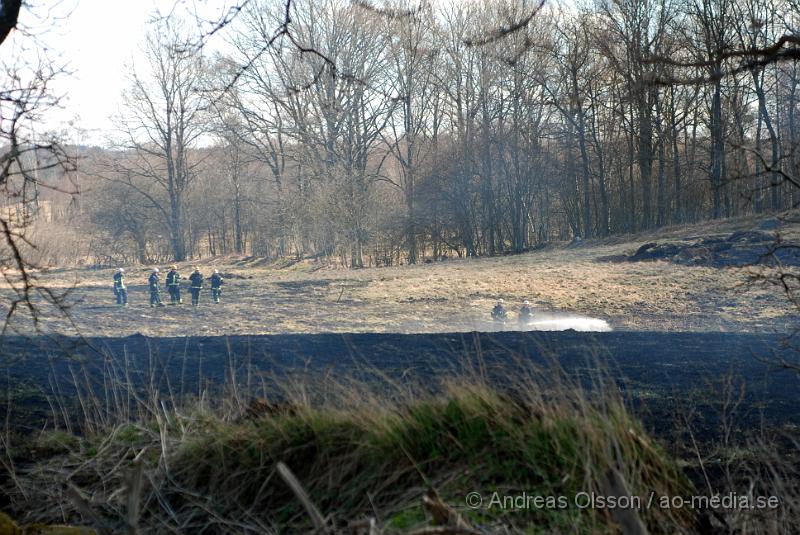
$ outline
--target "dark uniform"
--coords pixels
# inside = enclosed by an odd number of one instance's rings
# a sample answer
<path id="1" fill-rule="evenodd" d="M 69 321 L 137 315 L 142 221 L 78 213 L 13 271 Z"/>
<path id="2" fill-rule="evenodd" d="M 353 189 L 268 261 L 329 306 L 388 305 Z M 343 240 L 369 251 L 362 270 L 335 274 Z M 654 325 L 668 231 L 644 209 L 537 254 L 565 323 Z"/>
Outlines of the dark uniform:
<path id="1" fill-rule="evenodd" d="M 529 305 L 523 304 L 519 312 L 518 319 L 520 323 L 526 324 L 530 322 L 532 318 L 532 310 Z"/>
<path id="2" fill-rule="evenodd" d="M 150 276 L 148 280 L 150 292 L 150 306 L 153 307 L 157 305 L 160 306 L 164 306 L 160 298 L 160 284 L 159 277 L 157 272 L 153 272 Z"/>
<path id="3" fill-rule="evenodd" d="M 166 281 L 165 281 L 172 305 L 183 303 L 180 294 L 180 282 L 181 276 L 175 269 L 171 269 L 166 276 Z"/>
<path id="4" fill-rule="evenodd" d="M 500 322 L 505 322 L 507 318 L 507 313 L 505 309 L 501 303 L 497 303 L 492 310 L 491 315 L 493 320 Z"/>
<path id="5" fill-rule="evenodd" d="M 214 303 L 219 303 L 221 294 L 222 286 L 224 283 L 224 279 L 219 273 L 215 272 L 210 278 L 211 286 L 211 290 L 212 298 Z"/>
<path id="6" fill-rule="evenodd" d="M 127 306 L 127 292 L 126 287 L 124 281 L 124 274 L 118 270 L 113 276 L 114 286 L 114 293 L 116 297 L 116 301 L 117 305 L 123 306 Z"/>
<path id="7" fill-rule="evenodd" d="M 190 283 L 190 290 L 192 298 L 192 305 L 196 306 L 198 305 L 200 292 L 202 288 L 203 278 L 202 274 L 198 271 L 194 271 L 189 277 Z"/>

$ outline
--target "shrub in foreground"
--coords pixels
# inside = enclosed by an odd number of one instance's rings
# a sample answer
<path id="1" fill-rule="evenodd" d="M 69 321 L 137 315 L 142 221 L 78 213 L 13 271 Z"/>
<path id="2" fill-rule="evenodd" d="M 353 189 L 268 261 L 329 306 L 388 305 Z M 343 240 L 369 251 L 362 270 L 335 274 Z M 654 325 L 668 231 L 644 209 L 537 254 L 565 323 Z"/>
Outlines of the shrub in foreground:
<path id="1" fill-rule="evenodd" d="M 171 531 L 198 533 L 293 533 L 314 527 L 315 519 L 309 508 L 320 511 L 327 529 L 339 529 L 371 516 L 385 533 L 422 528 L 437 520 L 431 509 L 431 495 L 465 527 L 487 531 L 612 533 L 627 525 L 657 533 L 695 532 L 700 519 L 689 510 L 636 507 L 635 496 L 645 504 L 650 496 L 690 495 L 692 487 L 679 469 L 647 436 L 618 399 L 595 393 L 592 403 L 579 388 L 544 391 L 529 383 L 501 393 L 477 380 L 444 384 L 437 394 L 375 395 L 367 385 L 342 384 L 320 404 L 297 399 L 282 405 L 282 409 L 247 413 L 232 419 L 197 403 L 178 411 L 153 404 L 153 420 L 119 426 L 74 442 L 60 439 L 58 444 L 71 444 L 70 452 L 51 449 L 53 455 L 19 471 L 7 490 L 14 510 L 28 520 L 85 523 L 115 531 L 135 526 L 141 534 Z M 582 507 L 593 497 L 627 499 L 633 508 Z M 275 470 L 280 462 L 289 468 L 299 484 L 294 490 Z M 554 501 L 533 502 L 537 495 Z"/>

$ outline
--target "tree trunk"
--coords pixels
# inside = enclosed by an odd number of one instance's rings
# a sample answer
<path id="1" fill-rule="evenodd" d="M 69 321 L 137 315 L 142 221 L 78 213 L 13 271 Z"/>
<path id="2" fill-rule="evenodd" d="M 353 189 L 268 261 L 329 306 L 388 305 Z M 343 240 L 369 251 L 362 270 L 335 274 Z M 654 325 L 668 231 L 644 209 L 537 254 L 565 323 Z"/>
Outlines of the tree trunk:
<path id="1" fill-rule="evenodd" d="M 771 145 L 771 161 L 770 165 L 771 169 L 770 178 L 771 208 L 774 212 L 780 209 L 780 193 L 779 186 L 780 182 L 779 167 L 779 153 L 778 138 L 769 113 L 767 107 L 765 93 L 763 87 L 763 81 L 759 72 L 755 69 L 751 69 L 751 73 L 754 83 L 754 87 L 758 100 L 758 111 L 769 134 Z M 764 157 L 757 148 L 756 159 L 758 160 Z"/>
<path id="2" fill-rule="evenodd" d="M 666 147 L 663 124 L 663 117 L 661 100 L 658 94 L 655 95 L 656 103 L 656 127 L 658 138 L 658 159 L 657 182 L 657 197 L 656 201 L 657 207 L 657 219 L 656 223 L 659 228 L 666 224 L 666 194 L 665 175 Z"/>
<path id="3" fill-rule="evenodd" d="M 789 138 L 790 170 L 796 180 L 800 179 L 800 159 L 797 154 L 798 148 L 797 143 L 796 120 L 796 112 L 795 108 L 797 101 L 796 97 L 798 82 L 796 70 L 796 63 L 790 75 L 791 79 L 788 102 L 788 130 Z M 800 199 L 800 192 L 795 184 L 790 184 L 791 190 L 791 198 L 792 208 L 796 208 Z"/>
<path id="4" fill-rule="evenodd" d="M 683 197 L 679 147 L 678 142 L 678 132 L 674 86 L 671 93 L 670 119 L 673 160 L 674 198 L 674 221 L 679 224 L 683 222 Z"/>
<path id="5" fill-rule="evenodd" d="M 714 84 L 714 92 L 712 98 L 711 133 L 711 140 L 712 144 L 711 155 L 712 168 L 711 179 L 713 191 L 713 204 L 712 217 L 717 220 L 722 214 L 722 200 L 721 195 L 724 152 L 724 145 L 722 121 L 721 86 L 721 82 L 718 77 Z M 721 66 L 717 66 L 714 72 L 721 73 Z"/>
<path id="6" fill-rule="evenodd" d="M 244 251 L 244 246 L 242 225 L 241 202 L 241 188 L 237 178 L 234 187 L 234 247 L 236 254 L 241 255 Z"/>
<path id="7" fill-rule="evenodd" d="M 591 132 L 593 142 L 598 161 L 598 186 L 600 197 L 599 230 L 600 235 L 605 238 L 609 233 L 609 221 L 610 217 L 609 210 L 609 202 L 607 190 L 604 148 L 600 142 L 597 124 L 597 109 L 595 105 L 595 97 L 592 95 L 592 111 Z"/>
<path id="8" fill-rule="evenodd" d="M 581 161 L 583 189 L 583 219 L 584 237 L 588 238 L 592 237 L 593 233 L 591 217 L 591 208 L 590 204 L 591 200 L 589 160 L 586 146 L 585 125 L 584 115 L 582 106 L 579 100 L 576 107 L 577 131 L 579 148 L 581 156 Z M 574 89 L 577 94 L 577 78 L 574 78 Z"/>
<path id="9" fill-rule="evenodd" d="M 186 249 L 185 236 L 183 230 L 183 222 L 181 201 L 174 194 L 170 204 L 171 210 L 171 221 L 170 234 L 172 246 L 173 260 L 178 262 L 186 260 Z"/>
<path id="10" fill-rule="evenodd" d="M 638 104 L 639 133 L 638 156 L 641 184 L 642 182 L 642 212 L 643 220 L 642 224 L 644 228 L 650 228 L 652 225 L 652 163 L 653 159 L 652 148 L 652 119 L 648 94 L 642 91 Z"/>
<path id="11" fill-rule="evenodd" d="M 634 175 L 635 154 L 634 145 L 634 138 L 635 134 L 633 130 L 633 125 L 631 124 L 631 131 L 628 137 L 628 171 L 629 189 L 628 187 L 629 200 L 628 213 L 629 217 L 628 232 L 635 233 L 637 229 L 636 220 L 636 199 Z"/>
<path id="12" fill-rule="evenodd" d="M 140 264 L 145 265 L 149 263 L 146 250 L 146 239 L 143 233 L 136 233 L 135 240 L 137 248 L 137 256 Z"/>

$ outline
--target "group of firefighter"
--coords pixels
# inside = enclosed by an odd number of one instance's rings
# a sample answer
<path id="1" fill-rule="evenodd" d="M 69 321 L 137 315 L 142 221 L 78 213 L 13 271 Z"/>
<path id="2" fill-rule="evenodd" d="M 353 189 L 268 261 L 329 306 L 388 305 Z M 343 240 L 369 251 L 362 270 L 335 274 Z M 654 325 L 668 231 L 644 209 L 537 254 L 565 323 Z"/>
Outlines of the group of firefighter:
<path id="1" fill-rule="evenodd" d="M 176 265 L 172 265 L 166 276 L 165 283 L 170 299 L 170 305 L 178 305 L 183 303 L 181 296 L 181 276 Z M 128 302 L 127 288 L 125 284 L 125 272 L 124 268 L 118 268 L 113 276 L 114 290 L 117 306 L 127 306 Z M 148 279 L 148 285 L 150 292 L 150 307 L 165 306 L 161 299 L 161 287 L 160 272 L 159 268 L 154 268 Z M 188 278 L 191 297 L 193 306 L 198 306 L 201 292 L 205 278 L 199 268 L 195 267 L 193 272 Z M 224 279 L 216 268 L 209 279 L 213 303 L 220 303 Z"/>
<path id="2" fill-rule="evenodd" d="M 508 320 L 508 313 L 504 305 L 504 299 L 499 299 L 493 308 L 491 314 L 492 319 L 497 322 L 504 323 Z M 533 317 L 533 313 L 529 301 L 525 300 L 520 308 L 517 316 L 519 323 L 524 324 L 530 323 Z"/>
<path id="3" fill-rule="evenodd" d="M 180 280 L 182 279 L 176 265 L 172 265 L 166 276 L 165 282 L 171 305 L 182 304 Z M 148 279 L 148 285 L 150 292 L 150 307 L 165 306 L 161 299 L 160 270 L 154 267 Z M 113 287 L 117 305 L 122 306 L 128 306 L 128 297 L 123 268 L 118 268 L 114 274 L 113 279 L 114 283 Z M 195 267 L 193 272 L 188 278 L 190 284 L 189 289 L 192 299 L 192 306 L 198 306 L 201 291 L 203 287 L 204 278 L 198 267 Z M 220 303 L 224 279 L 216 268 L 209 279 L 213 303 Z M 504 305 L 504 299 L 499 299 L 490 313 L 494 321 L 504 323 L 508 320 L 508 313 Z M 525 300 L 519 310 L 517 317 L 519 322 L 525 324 L 531 322 L 533 315 L 529 301 Z"/>

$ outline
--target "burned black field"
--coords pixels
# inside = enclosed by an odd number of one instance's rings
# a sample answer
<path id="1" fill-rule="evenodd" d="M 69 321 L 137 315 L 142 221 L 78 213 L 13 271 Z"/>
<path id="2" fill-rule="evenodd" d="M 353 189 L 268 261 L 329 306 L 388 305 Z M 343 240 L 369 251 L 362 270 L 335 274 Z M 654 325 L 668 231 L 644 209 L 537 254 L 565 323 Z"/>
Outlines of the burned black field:
<path id="1" fill-rule="evenodd" d="M 434 391 L 448 378 L 466 374 L 484 379 L 500 388 L 527 373 L 540 374 L 554 382 L 590 389 L 615 388 L 627 399 L 655 434 L 668 436 L 684 424 L 684 415 L 695 414 L 700 433 L 712 432 L 721 419 L 734 417 L 738 430 L 778 429 L 800 425 L 800 413 L 795 409 L 800 401 L 797 375 L 777 366 L 785 351 L 785 336 L 774 334 L 700 332 L 690 333 L 639 332 L 628 331 L 593 333 L 563 331 L 418 334 L 296 334 L 218 337 L 156 338 L 141 336 L 81 339 L 59 336 L 36 338 L 6 338 L 3 345 L 6 358 L 3 404 L 11 400 L 16 424 L 24 428 L 41 428 L 52 415 L 56 397 L 68 405 L 68 413 L 78 416 L 84 403 L 106 403 L 113 394 L 108 382 L 113 378 L 143 393 L 157 391 L 160 397 L 171 402 L 187 396 L 211 396 L 235 384 L 238 402 L 245 406 L 255 397 L 280 398 L 281 385 L 322 385 L 327 378 L 364 380 L 374 386 L 405 384 L 424 385 Z"/>

